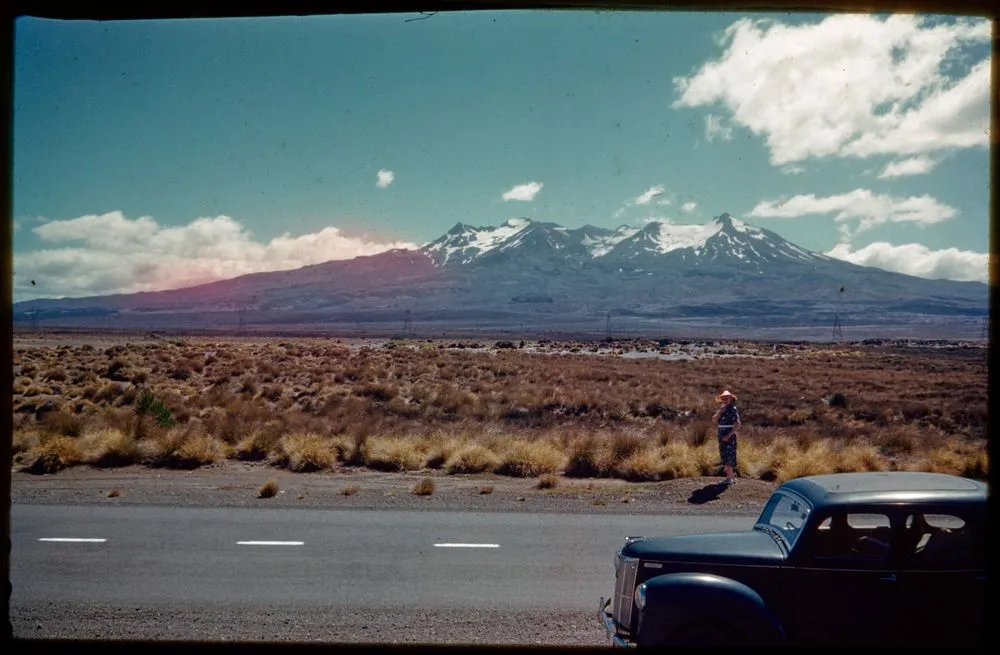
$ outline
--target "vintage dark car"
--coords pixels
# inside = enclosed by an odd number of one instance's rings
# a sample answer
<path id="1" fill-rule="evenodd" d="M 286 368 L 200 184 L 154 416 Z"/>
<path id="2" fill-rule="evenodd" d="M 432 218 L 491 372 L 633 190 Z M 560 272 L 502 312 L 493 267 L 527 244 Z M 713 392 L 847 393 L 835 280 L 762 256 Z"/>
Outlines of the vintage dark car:
<path id="1" fill-rule="evenodd" d="M 985 557 L 987 484 L 951 475 L 916 472 L 868 472 L 810 476 L 789 481 L 774 490 L 751 531 L 662 537 L 628 537 L 614 559 L 616 578 L 613 598 L 600 600 L 600 616 L 611 643 L 618 646 L 731 645 L 982 647 L 983 641 L 986 577 Z"/>

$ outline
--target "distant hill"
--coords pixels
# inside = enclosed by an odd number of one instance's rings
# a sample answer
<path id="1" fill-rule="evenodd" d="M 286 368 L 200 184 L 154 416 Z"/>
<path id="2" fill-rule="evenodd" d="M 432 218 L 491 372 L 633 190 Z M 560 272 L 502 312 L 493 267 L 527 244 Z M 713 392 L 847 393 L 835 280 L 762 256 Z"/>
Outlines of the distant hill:
<path id="1" fill-rule="evenodd" d="M 462 223 L 417 250 L 399 250 L 270 273 L 258 273 L 182 289 L 84 298 L 28 300 L 13 305 L 14 323 L 84 328 L 223 329 L 277 326 L 309 329 L 347 327 L 388 332 L 414 325 L 444 333 L 455 329 L 603 331 L 610 320 L 633 331 L 662 332 L 685 325 L 691 329 L 738 329 L 743 333 L 770 329 L 833 326 L 835 314 L 845 323 L 862 324 L 885 331 L 934 332 L 947 323 L 974 324 L 988 314 L 988 287 L 984 283 L 931 280 L 849 263 L 804 249 L 771 232 L 723 214 L 702 225 L 651 222 L 642 227 L 623 226 L 615 230 L 586 226 L 575 229 L 519 217 L 498 226 L 474 227 Z"/>

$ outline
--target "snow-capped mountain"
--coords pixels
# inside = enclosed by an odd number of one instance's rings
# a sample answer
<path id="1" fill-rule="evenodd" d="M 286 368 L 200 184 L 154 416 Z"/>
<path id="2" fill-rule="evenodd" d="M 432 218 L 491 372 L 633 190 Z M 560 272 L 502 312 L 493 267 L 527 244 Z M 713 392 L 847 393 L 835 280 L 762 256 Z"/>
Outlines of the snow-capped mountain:
<path id="1" fill-rule="evenodd" d="M 415 250 L 400 250 L 272 273 L 260 273 L 173 291 L 61 300 L 27 301 L 13 305 L 15 321 L 45 319 L 48 325 L 101 326 L 160 328 L 175 326 L 231 326 L 237 321 L 264 326 L 400 323 L 403 312 L 412 312 L 411 320 L 448 327 L 517 326 L 529 320 L 536 329 L 568 329 L 601 321 L 611 313 L 656 326 L 679 320 L 719 325 L 750 320 L 762 325 L 792 326 L 829 324 L 834 314 L 862 316 L 866 322 L 909 326 L 943 321 L 976 320 L 988 314 L 988 286 L 982 283 L 930 280 L 856 265 L 804 249 L 771 232 L 724 214 L 703 224 L 683 225 L 663 221 L 608 229 L 589 225 L 571 230 L 553 223 L 515 217 L 498 226 L 477 227 L 460 223 L 440 237 Z"/>
<path id="2" fill-rule="evenodd" d="M 539 223 L 526 218 L 514 218 L 497 227 L 474 227 L 459 223 L 444 235 L 420 248 L 440 266 L 461 266 L 496 260 L 499 253 L 531 251 L 564 260 L 574 258 L 612 263 L 618 267 L 648 266 L 653 262 L 665 263 L 679 261 L 695 266 L 717 263 L 740 263 L 758 268 L 783 261 L 794 261 L 808 264 L 833 261 L 829 257 L 800 248 L 771 231 L 761 229 L 724 214 L 704 224 L 686 225 L 655 221 L 649 222 L 641 228 L 624 225 L 614 230 L 587 226 L 571 230 L 552 223 Z"/>

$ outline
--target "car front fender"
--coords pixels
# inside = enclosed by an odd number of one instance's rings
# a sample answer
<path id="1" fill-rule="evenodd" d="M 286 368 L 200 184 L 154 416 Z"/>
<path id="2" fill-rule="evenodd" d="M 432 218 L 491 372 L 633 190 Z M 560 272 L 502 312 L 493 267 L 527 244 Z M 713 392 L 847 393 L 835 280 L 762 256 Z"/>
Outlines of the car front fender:
<path id="1" fill-rule="evenodd" d="M 671 573 L 652 578 L 643 583 L 645 603 L 640 611 L 636 641 L 641 646 L 668 643 L 677 632 L 693 624 L 716 625 L 721 632 L 724 626 L 730 626 L 739 631 L 741 637 L 753 645 L 782 645 L 785 641 L 785 633 L 780 623 L 755 591 L 743 583 L 717 575 L 698 573 Z"/>

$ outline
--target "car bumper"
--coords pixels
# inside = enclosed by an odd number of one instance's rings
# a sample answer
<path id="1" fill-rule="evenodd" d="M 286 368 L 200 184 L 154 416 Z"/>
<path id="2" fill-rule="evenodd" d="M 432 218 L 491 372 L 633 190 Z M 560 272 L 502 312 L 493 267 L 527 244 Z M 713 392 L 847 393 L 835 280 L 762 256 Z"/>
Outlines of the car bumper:
<path id="1" fill-rule="evenodd" d="M 611 615 L 608 610 L 611 600 L 601 597 L 599 604 L 599 612 L 607 637 L 610 641 L 612 646 L 626 648 L 632 648 L 636 645 L 618 634 L 617 628 Z"/>

